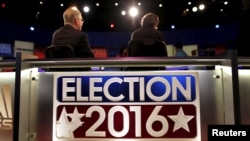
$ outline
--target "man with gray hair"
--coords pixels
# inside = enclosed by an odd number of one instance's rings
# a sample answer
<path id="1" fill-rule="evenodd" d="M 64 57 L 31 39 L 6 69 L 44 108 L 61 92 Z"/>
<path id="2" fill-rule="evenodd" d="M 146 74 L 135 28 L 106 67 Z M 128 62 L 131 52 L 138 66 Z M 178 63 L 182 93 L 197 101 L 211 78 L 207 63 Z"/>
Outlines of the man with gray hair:
<path id="1" fill-rule="evenodd" d="M 90 46 L 87 33 L 82 32 L 82 26 L 84 22 L 81 12 L 75 7 L 68 7 L 63 14 L 64 25 L 58 29 L 53 33 L 52 40 L 52 45 L 70 45 L 74 48 L 75 56 L 75 57 L 80 58 L 92 58 L 95 56 L 94 55 L 90 47 Z"/>

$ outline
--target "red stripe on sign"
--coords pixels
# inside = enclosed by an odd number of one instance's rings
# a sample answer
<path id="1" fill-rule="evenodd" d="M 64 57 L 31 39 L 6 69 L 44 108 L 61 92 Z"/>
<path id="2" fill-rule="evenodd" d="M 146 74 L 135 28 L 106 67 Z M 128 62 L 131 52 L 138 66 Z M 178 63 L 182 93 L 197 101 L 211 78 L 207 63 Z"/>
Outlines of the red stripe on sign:
<path id="1" fill-rule="evenodd" d="M 56 133 L 58 138 L 77 138 L 75 139 L 84 138 L 193 138 L 197 136 L 197 111 L 195 105 L 190 104 L 188 105 L 118 105 L 72 105 L 61 105 L 57 107 L 56 129 Z"/>

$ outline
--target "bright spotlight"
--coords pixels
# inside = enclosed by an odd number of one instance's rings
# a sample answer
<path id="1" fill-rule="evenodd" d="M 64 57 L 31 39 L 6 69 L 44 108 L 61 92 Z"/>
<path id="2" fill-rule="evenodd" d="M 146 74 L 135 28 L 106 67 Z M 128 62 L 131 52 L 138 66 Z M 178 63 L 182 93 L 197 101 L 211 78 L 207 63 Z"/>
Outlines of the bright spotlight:
<path id="1" fill-rule="evenodd" d="M 129 12 L 130 16 L 134 17 L 138 15 L 138 9 L 134 7 L 130 8 Z"/>
<path id="2" fill-rule="evenodd" d="M 202 5 L 199 5 L 199 10 L 204 10 L 205 9 L 205 5 L 204 4 L 200 4 Z"/>
<path id="3" fill-rule="evenodd" d="M 115 26 L 114 22 L 113 24 L 112 22 L 110 25 L 110 28 L 114 28 Z"/>
<path id="4" fill-rule="evenodd" d="M 88 13 L 90 10 L 91 9 L 87 6 L 86 5 L 83 9 L 84 12 Z"/>
<path id="5" fill-rule="evenodd" d="M 122 16 L 126 15 L 126 11 L 124 9 L 121 13 L 121 15 L 124 15 Z"/>
<path id="6" fill-rule="evenodd" d="M 197 7 L 193 7 L 192 10 L 193 12 L 197 12 L 198 10 L 198 8 Z"/>
<path id="7" fill-rule="evenodd" d="M 32 25 L 30 28 L 30 31 L 34 31 L 35 29 Z"/>
<path id="8" fill-rule="evenodd" d="M 215 26 L 216 29 L 220 28 L 220 26 L 221 25 L 217 24 Z"/>
<path id="9" fill-rule="evenodd" d="M 175 25 L 171 25 L 171 29 L 175 29 Z"/>

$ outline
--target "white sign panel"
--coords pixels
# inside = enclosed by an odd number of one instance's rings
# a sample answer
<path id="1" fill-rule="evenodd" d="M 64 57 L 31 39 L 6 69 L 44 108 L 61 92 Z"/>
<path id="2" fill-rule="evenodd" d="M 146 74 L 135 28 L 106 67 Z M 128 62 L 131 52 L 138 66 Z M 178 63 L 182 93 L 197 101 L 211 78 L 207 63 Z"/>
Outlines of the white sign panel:
<path id="1" fill-rule="evenodd" d="M 81 141 L 122 140 L 131 140 L 136 141 L 151 140 L 158 141 L 162 140 L 175 141 L 200 141 L 200 107 L 198 77 L 198 73 L 194 72 L 141 72 L 103 72 L 69 73 L 56 73 L 54 78 L 53 119 L 53 141 Z"/>
<path id="2" fill-rule="evenodd" d="M 13 122 L 14 116 L 13 118 L 14 113 L 13 109 L 14 105 L 13 101 L 14 95 L 14 91 L 15 73 L 11 72 L 1 72 L 0 75 L 0 141 L 13 141 Z"/>

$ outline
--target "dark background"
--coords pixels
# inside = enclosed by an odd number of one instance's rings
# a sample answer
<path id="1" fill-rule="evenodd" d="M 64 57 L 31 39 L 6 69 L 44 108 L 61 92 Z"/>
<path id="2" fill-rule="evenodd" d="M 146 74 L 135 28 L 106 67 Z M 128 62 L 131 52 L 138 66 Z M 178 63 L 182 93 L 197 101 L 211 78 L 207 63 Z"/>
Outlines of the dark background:
<path id="1" fill-rule="evenodd" d="M 154 12 L 160 16 L 160 22 L 159 29 L 164 30 L 169 30 L 171 25 L 175 24 L 177 29 L 182 29 L 196 27 L 204 27 L 213 26 L 218 23 L 220 24 L 232 22 L 238 19 L 241 8 L 241 0 L 4 0 L 0 0 L 1 4 L 0 18 L 9 20 L 18 23 L 32 26 L 42 28 L 54 29 L 63 24 L 62 15 L 63 11 L 69 6 L 76 5 L 81 11 L 83 6 L 87 5 L 91 8 L 89 13 L 82 13 L 85 20 L 84 27 L 84 31 L 130 31 L 138 27 L 141 16 L 148 12 Z M 139 15 L 134 19 L 128 16 L 121 16 L 121 11 L 122 9 L 126 10 L 133 5 L 137 5 L 138 2 L 141 2 L 141 6 L 138 6 L 139 10 Z M 195 13 L 191 12 L 191 8 L 200 4 L 202 1 L 206 6 L 205 10 Z M 115 27 L 111 29 L 110 26 L 111 23 L 115 24 Z M 189 9 L 189 12 L 183 13 L 184 9 Z M 120 4 L 117 6 L 113 5 L 116 1 Z M 159 3 L 163 5 L 163 7 L 158 7 Z M 101 6 L 96 6 L 97 1 Z M 224 6 L 224 2 L 228 2 L 228 4 Z M 188 6 L 189 1 L 193 3 Z M 59 5 L 63 3 L 63 7 Z M 44 4 L 40 4 L 41 1 Z"/>
<path id="2" fill-rule="evenodd" d="M 242 7 L 242 0 L 189 0 L 193 3 L 188 6 L 188 0 L 21 0 L 0 0 L 0 42 L 7 42 L 11 44 L 16 40 L 34 42 L 35 48 L 40 50 L 41 53 L 45 48 L 51 44 L 51 39 L 53 31 L 63 25 L 63 20 L 62 15 L 65 9 L 70 6 L 77 6 L 82 12 L 82 7 L 86 5 L 90 6 L 90 13 L 83 13 L 83 17 L 85 21 L 82 30 L 88 34 L 91 47 L 98 47 L 108 49 L 108 56 L 115 56 L 119 51 L 122 46 L 127 45 L 130 38 L 131 32 L 140 26 L 140 20 L 143 15 L 148 12 L 153 12 L 159 15 L 160 19 L 159 30 L 161 30 L 166 38 L 167 44 L 173 44 L 177 41 L 182 41 L 184 45 L 196 44 L 200 48 L 204 48 L 208 47 L 215 48 L 219 46 L 222 46 L 226 48 L 234 48 L 238 30 L 238 24 Z M 120 11 L 125 9 L 126 10 L 133 5 L 137 5 L 138 1 L 142 3 L 139 7 L 139 13 L 138 17 L 132 18 L 128 16 L 121 16 Z M 206 6 L 205 11 L 200 11 L 195 13 L 191 12 L 191 8 L 201 3 L 203 1 Z M 113 28 L 109 27 L 112 22 L 116 26 Z M 220 23 L 220 28 L 216 29 L 215 25 Z M 175 24 L 175 29 L 171 29 L 171 24 Z M 189 9 L 189 12 L 183 13 L 184 9 Z M 120 3 L 117 7 L 113 4 L 116 2 Z M 100 5 L 100 7 L 95 6 L 98 1 Z M 34 27 L 34 31 L 30 31 L 30 27 Z M 158 7 L 159 3 L 163 5 L 163 7 Z M 228 4 L 224 6 L 224 2 L 228 2 Z M 63 3 L 63 7 L 59 5 Z"/>

